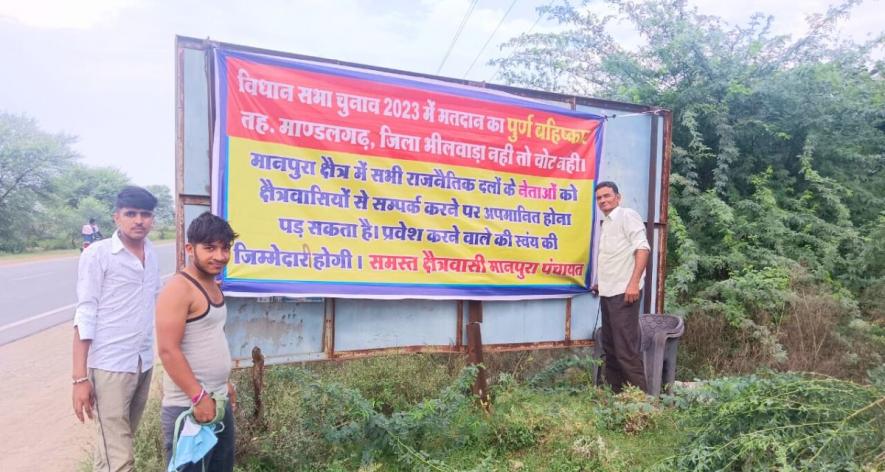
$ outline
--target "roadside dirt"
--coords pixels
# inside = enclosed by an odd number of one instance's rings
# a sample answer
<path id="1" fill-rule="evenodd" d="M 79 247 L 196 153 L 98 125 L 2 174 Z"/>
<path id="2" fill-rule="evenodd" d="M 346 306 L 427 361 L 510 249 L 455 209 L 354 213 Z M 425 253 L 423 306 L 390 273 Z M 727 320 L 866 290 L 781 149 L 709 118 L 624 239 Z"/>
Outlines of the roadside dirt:
<path id="1" fill-rule="evenodd" d="M 91 456 L 96 426 L 89 420 L 83 424 L 74 416 L 71 401 L 71 361 L 72 327 L 69 321 L 55 327 L 0 347 L 0 439 L 0 471 L 7 472 L 29 471 L 77 471 L 81 465 L 87 464 Z M 161 376 L 155 375 L 150 395 L 159 395 L 158 380 Z"/>
<path id="2" fill-rule="evenodd" d="M 67 472 L 77 471 L 91 459 L 96 425 L 90 420 L 82 424 L 74 415 L 71 402 L 71 365 L 72 327 L 69 321 L 47 330 L 0 347 L 0 472 L 34 471 Z M 161 365 L 156 364 L 150 393 L 151 397 L 160 395 Z"/>
<path id="3" fill-rule="evenodd" d="M 80 423 L 73 414 L 71 403 L 71 325 L 67 322 L 42 332 L 0 347 L 0 415 L 0 469 L 4 471 L 24 471 L 35 470 L 58 471 L 74 471 L 81 462 L 89 456 L 92 447 L 93 425 Z"/>
<path id="4" fill-rule="evenodd" d="M 25 264 L 37 261 L 43 261 L 69 258 L 73 256 L 79 256 L 81 250 L 77 249 L 68 249 L 66 250 L 53 250 L 41 252 L 18 254 L 0 254 L 0 266 L 9 266 Z M 151 240 L 156 245 L 166 245 L 175 243 L 174 239 L 164 239 L 160 240 Z"/>
<path id="5" fill-rule="evenodd" d="M 10 255 L 5 254 L 0 257 L 0 266 L 10 266 L 27 264 L 32 262 L 41 261 L 47 261 L 70 258 L 74 256 L 79 256 L 80 251 L 75 249 L 73 250 L 51 251 L 40 253 L 34 253 Z"/>
<path id="6" fill-rule="evenodd" d="M 0 346 L 0 472 L 35 471 L 75 471 L 91 457 L 95 427 L 91 420 L 81 424 L 74 415 L 71 404 L 71 371 L 72 323 L 67 321 L 59 325 L 22 339 Z M 36 259 L 71 257 L 49 254 L 24 256 L 20 258 L 0 258 L 0 266 L 31 262 Z M 155 374 L 151 395 L 159 394 L 156 387 L 160 376 Z M 159 241 L 158 245 L 174 244 L 174 241 Z"/>

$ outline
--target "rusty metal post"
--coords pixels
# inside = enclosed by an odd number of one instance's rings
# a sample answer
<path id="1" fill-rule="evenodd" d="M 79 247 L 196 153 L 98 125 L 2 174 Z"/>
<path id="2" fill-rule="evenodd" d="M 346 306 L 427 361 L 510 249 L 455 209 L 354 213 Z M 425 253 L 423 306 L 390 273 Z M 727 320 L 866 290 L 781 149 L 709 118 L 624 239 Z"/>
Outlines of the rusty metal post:
<path id="1" fill-rule="evenodd" d="M 651 256 L 656 245 L 655 236 L 655 218 L 657 211 L 655 204 L 657 195 L 657 183 L 658 127 L 659 116 L 658 111 L 650 115 L 651 122 L 650 141 L 649 164 L 646 235 L 652 250 L 649 255 L 648 262 L 645 273 L 643 300 L 643 313 L 650 313 L 652 297 L 658 295 L 653 292 L 652 283 L 652 270 L 654 262 Z"/>
<path id="2" fill-rule="evenodd" d="M 330 360 L 336 357 L 334 342 L 335 336 L 334 332 L 335 326 L 335 298 L 324 298 L 324 317 L 323 340 L 323 348 L 326 358 Z"/>
<path id="3" fill-rule="evenodd" d="M 463 313 L 464 301 L 458 300 L 456 304 L 456 327 L 455 346 L 455 350 L 459 352 L 463 349 L 464 343 L 463 335 L 464 335 L 463 328 L 464 330 Z"/>
<path id="4" fill-rule="evenodd" d="M 176 129 L 175 150 L 175 206 L 176 210 L 174 215 L 176 232 L 176 270 L 182 270 L 185 266 L 184 252 L 185 254 L 184 205 L 181 197 L 184 192 L 184 79 L 183 72 L 184 52 L 181 46 L 177 44 L 175 58 L 175 125 Z"/>
<path id="5" fill-rule="evenodd" d="M 483 354 L 481 334 L 482 312 L 482 301 L 470 300 L 468 304 L 467 344 L 468 360 L 471 365 L 480 365 L 479 371 L 473 387 L 473 393 L 477 395 L 485 408 L 488 409 L 489 402 L 486 375 L 485 369 L 481 365 L 483 362 Z"/>
<path id="6" fill-rule="evenodd" d="M 254 397 L 254 402 L 253 419 L 258 429 L 263 430 L 267 427 L 263 415 L 263 404 L 262 395 L 264 384 L 264 367 L 265 359 L 259 347 L 255 345 L 252 350 L 252 358 L 253 364 L 251 370 L 251 375 Z"/>
<path id="7" fill-rule="evenodd" d="M 666 274 L 666 263 L 668 228 L 669 189 L 671 160 L 672 134 L 672 112 L 664 109 L 663 114 L 663 157 L 661 181 L 660 224 L 659 223 L 660 240 L 658 248 L 657 300 L 656 313 L 665 313 L 664 290 Z"/>

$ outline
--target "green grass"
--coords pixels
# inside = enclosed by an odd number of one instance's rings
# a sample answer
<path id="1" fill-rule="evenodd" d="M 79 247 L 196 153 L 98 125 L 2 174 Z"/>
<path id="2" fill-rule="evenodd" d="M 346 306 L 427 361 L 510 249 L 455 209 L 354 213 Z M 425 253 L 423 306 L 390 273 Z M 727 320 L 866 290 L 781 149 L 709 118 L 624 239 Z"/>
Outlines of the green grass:
<path id="1" fill-rule="evenodd" d="M 409 355 L 294 366 L 274 366 L 266 369 L 263 422 L 252 417 L 254 402 L 248 370 L 234 372 L 242 401 L 237 416 L 237 471 L 476 471 L 614 472 L 650 470 L 695 470 L 699 464 L 685 469 L 683 462 L 697 456 L 708 464 L 701 470 L 771 470 L 779 464 L 798 464 L 812 456 L 807 449 L 791 446 L 779 449 L 773 431 L 794 444 L 824 433 L 833 438 L 817 460 L 818 468 L 796 470 L 880 470 L 882 451 L 874 448 L 884 440 L 882 392 L 877 386 L 792 374 L 777 374 L 716 380 L 699 389 L 682 391 L 663 400 L 651 399 L 636 389 L 618 395 L 592 386 L 588 378 L 593 362 L 560 350 L 559 357 L 515 355 L 489 359 L 498 369 L 490 378 L 492 402 L 487 412 L 469 392 L 473 370 L 463 368 L 463 356 Z M 136 439 L 136 470 L 162 471 L 158 400 L 152 399 Z M 811 424 L 842 418 L 864 407 L 842 430 L 807 429 Z M 730 456 L 720 457 L 714 451 L 740 444 L 741 461 L 731 465 Z M 770 448 L 751 449 L 758 444 L 768 444 Z M 832 469 L 837 460 L 846 467 Z M 785 453 L 772 457 L 772 449 Z M 776 419 L 776 429 L 767 420 Z"/>
<path id="2" fill-rule="evenodd" d="M 81 253 L 78 247 L 73 249 L 55 249 L 49 250 L 29 251 L 21 253 L 10 253 L 0 252 L 0 264 L 37 261 L 41 260 L 76 256 Z M 156 244 L 162 244 L 174 242 L 174 237 L 170 239 L 163 239 L 151 240 Z"/>
<path id="3" fill-rule="evenodd" d="M 238 467 L 239 471 L 312 470 L 346 471 L 481 470 L 564 471 L 597 470 L 639 470 L 672 453 L 670 445 L 683 437 L 670 419 L 651 422 L 644 430 L 627 434 L 622 424 L 609 424 L 602 418 L 613 405 L 626 400 L 589 385 L 586 376 L 543 376 L 545 380 L 555 383 L 550 389 L 532 388 L 508 375 L 493 377 L 493 404 L 487 413 L 464 388 L 446 389 L 458 381 L 464 362 L 463 356 L 431 355 L 408 355 L 309 365 L 308 371 L 296 366 L 274 366 L 267 369 L 264 395 L 266 430 L 250 417 L 254 404 L 248 370 L 234 373 L 240 387 L 241 407 L 237 415 L 238 435 Z M 137 470 L 159 471 L 161 455 L 158 402 L 155 398 L 149 405 L 136 440 Z M 515 366 L 527 375 L 543 366 L 527 367 L 524 355 Z M 675 412 L 656 407 L 653 417 L 666 418 Z M 375 423 L 390 421 L 380 428 Z"/>

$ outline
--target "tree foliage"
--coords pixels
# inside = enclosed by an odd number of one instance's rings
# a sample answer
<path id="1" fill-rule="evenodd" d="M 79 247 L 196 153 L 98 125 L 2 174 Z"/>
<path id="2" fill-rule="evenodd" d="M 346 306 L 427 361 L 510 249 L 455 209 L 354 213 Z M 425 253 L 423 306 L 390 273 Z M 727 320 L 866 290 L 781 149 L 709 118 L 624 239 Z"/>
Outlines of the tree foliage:
<path id="1" fill-rule="evenodd" d="M 658 464 L 652 471 L 684 470 L 705 471 L 740 470 L 825 471 L 878 470 L 885 464 L 881 449 L 885 436 L 885 392 L 875 386 L 864 386 L 834 379 L 791 374 L 718 379 L 697 390 L 680 392 L 673 400 L 687 409 L 683 421 L 692 433 L 690 438 L 676 454 Z"/>
<path id="2" fill-rule="evenodd" d="M 826 290 L 843 299 L 883 297 L 882 231 L 885 208 L 885 86 L 882 56 L 885 33 L 859 44 L 838 38 L 837 26 L 859 2 L 850 0 L 807 18 L 809 31 L 798 38 L 772 34 L 773 17 L 755 13 L 746 24 L 732 25 L 689 6 L 686 0 L 642 1 L 611 0 L 574 5 L 568 2 L 541 8 L 541 13 L 561 23 L 559 32 L 524 34 L 504 44 L 505 57 L 495 60 L 509 84 L 665 107 L 673 112 L 668 264 L 668 311 L 702 310 L 720 314 L 736 325 L 755 329 L 766 320 L 776 323 L 791 292 L 791 280 L 809 273 Z M 620 44 L 610 31 L 629 26 L 641 40 L 635 48 Z"/>
<path id="3" fill-rule="evenodd" d="M 35 120 L 24 116 L 0 113 L 0 250 L 22 250 L 26 245 L 28 240 L 37 230 L 34 226 L 39 224 L 38 215 L 33 211 L 38 203 L 49 196 L 52 181 L 64 171 L 77 156 L 70 148 L 74 139 L 68 136 L 48 134 L 39 129 Z"/>
<path id="4" fill-rule="evenodd" d="M 43 132 L 33 118 L 0 112 L 0 252 L 17 252 L 37 248 L 70 248 L 80 245 L 80 229 L 91 217 L 107 237 L 114 227 L 112 216 L 114 201 L 121 188 L 130 184 L 129 177 L 119 170 L 111 167 L 90 167 L 78 162 L 79 157 L 71 147 L 75 138 L 64 135 L 55 135 Z M 156 185 L 147 187 L 158 197 L 157 224 L 161 227 L 171 227 L 174 219 L 174 208 L 171 193 L 167 186 Z"/>
<path id="5" fill-rule="evenodd" d="M 110 235 L 114 225 L 112 216 L 115 199 L 121 188 L 129 183 L 129 178 L 118 169 L 107 167 L 90 167 L 77 163 L 70 166 L 52 182 L 52 193 L 44 201 L 39 236 L 43 245 L 49 247 L 66 247 L 73 241 L 79 244 L 81 227 L 91 218 L 95 219 L 99 228 L 106 237 Z"/>
<path id="6" fill-rule="evenodd" d="M 175 208 L 171 190 L 165 185 L 149 185 L 144 187 L 155 196 L 157 197 L 158 201 L 155 211 L 155 228 L 171 228 L 174 224 Z"/>

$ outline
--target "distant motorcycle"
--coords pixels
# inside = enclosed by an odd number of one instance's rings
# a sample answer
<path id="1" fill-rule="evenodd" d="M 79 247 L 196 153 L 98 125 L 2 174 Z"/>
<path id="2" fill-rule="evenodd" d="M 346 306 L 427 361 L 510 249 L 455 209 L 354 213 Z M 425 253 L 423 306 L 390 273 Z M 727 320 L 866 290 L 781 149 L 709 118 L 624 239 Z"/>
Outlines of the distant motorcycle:
<path id="1" fill-rule="evenodd" d="M 96 232 L 92 234 L 90 239 L 86 239 L 85 236 L 80 249 L 80 252 L 84 252 L 83 251 L 90 246 L 89 245 L 104 238 L 100 232 Z"/>

